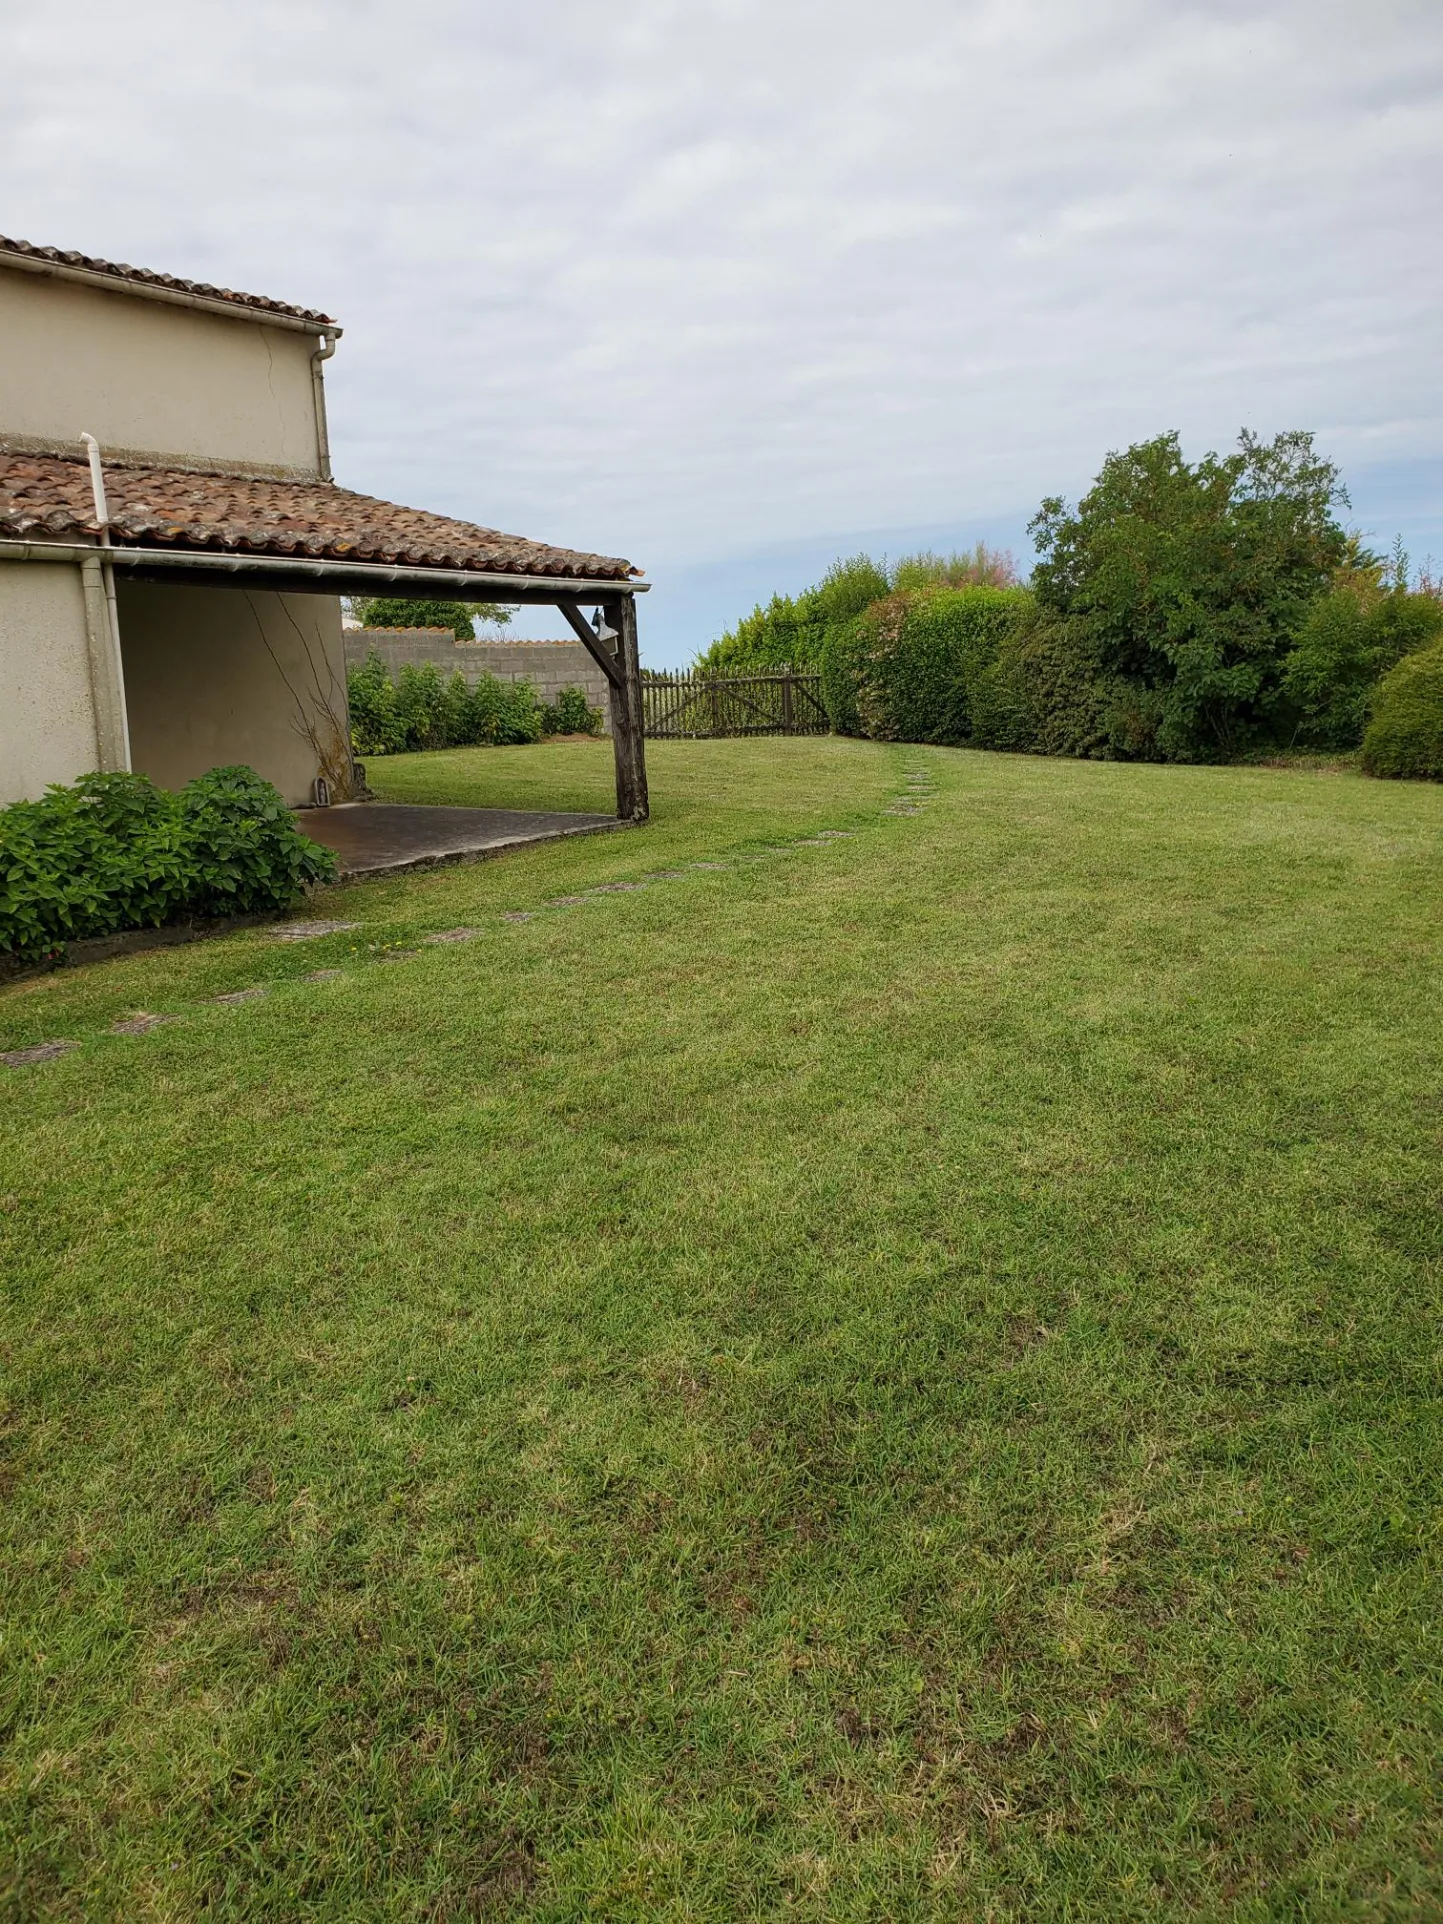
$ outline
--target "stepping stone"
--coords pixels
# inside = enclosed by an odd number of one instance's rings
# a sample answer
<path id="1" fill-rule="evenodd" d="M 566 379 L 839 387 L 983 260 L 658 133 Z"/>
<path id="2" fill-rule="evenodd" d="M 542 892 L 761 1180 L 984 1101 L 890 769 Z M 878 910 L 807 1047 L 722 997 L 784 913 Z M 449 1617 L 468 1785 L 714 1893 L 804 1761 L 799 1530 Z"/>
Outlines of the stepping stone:
<path id="1" fill-rule="evenodd" d="M 548 905 L 553 908 L 574 906 L 584 904 L 590 897 L 586 894 L 577 894 L 559 898 L 553 898 Z"/>
<path id="2" fill-rule="evenodd" d="M 468 942 L 480 933 L 479 929 L 468 927 L 460 927 L 430 934 L 422 938 L 427 945 L 439 945 L 456 944 Z"/>
<path id="3" fill-rule="evenodd" d="M 632 892 L 644 889 L 648 884 L 640 881 L 621 881 L 598 885 L 586 893 L 591 897 L 613 893 Z M 717 865 L 702 865 L 706 866 L 719 866 Z"/>
<path id="4" fill-rule="evenodd" d="M 530 911 L 511 911 L 503 913 L 502 919 L 507 922 L 512 923 L 524 922 L 534 918 L 536 912 Z"/>
<path id="5" fill-rule="evenodd" d="M 721 862 L 698 861 L 690 864 L 691 870 L 714 871 L 724 871 L 731 865 Z"/>
<path id="6" fill-rule="evenodd" d="M 16 1068 L 53 1059 L 77 1048 L 79 1044 L 73 1041 L 57 1039 L 6 1052 L 0 1052 L 0 1064 Z"/>
<path id="7" fill-rule="evenodd" d="M 212 999 L 217 1005 L 234 1005 L 262 998 L 268 994 L 268 988 L 264 985 L 258 985 L 220 995 Z"/>
<path id="8" fill-rule="evenodd" d="M 850 831 L 820 831 L 817 839 L 821 841 L 850 838 L 854 832 Z"/>
<path id="9" fill-rule="evenodd" d="M 338 968 L 331 968 L 317 970 L 309 973 L 303 979 L 310 982 L 324 982 L 342 978 L 345 972 Z"/>
<path id="10" fill-rule="evenodd" d="M 316 939 L 338 933 L 351 931 L 360 926 L 356 921 L 312 920 L 294 922 L 271 926 L 265 931 L 272 939 L 289 942 Z"/>
<path id="11" fill-rule="evenodd" d="M 155 1014 L 142 1011 L 111 1025 L 109 1033 L 124 1036 L 139 1036 L 150 1032 L 160 1026 L 178 1022 L 182 1018 L 171 1014 Z"/>

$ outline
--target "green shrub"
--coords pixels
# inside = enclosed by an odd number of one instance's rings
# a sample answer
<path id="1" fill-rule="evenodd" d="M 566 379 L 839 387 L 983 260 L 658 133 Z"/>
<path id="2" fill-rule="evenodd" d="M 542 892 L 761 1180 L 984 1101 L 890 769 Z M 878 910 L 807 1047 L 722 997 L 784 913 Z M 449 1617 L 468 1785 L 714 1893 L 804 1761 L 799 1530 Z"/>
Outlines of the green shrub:
<path id="1" fill-rule="evenodd" d="M 192 914 L 222 916 L 290 907 L 309 885 L 335 877 L 335 855 L 304 837 L 278 790 L 244 764 L 213 769 L 187 784 L 178 797 L 185 843 L 193 871 L 185 909 Z"/>
<path id="2" fill-rule="evenodd" d="M 700 672 L 717 675 L 775 670 L 788 667 L 815 668 L 821 663 L 829 634 L 849 623 L 870 604 L 888 593 L 891 585 L 887 572 L 864 554 L 834 562 L 819 584 L 797 597 L 775 596 L 765 609 L 759 606 L 700 655 L 695 666 Z"/>
<path id="3" fill-rule="evenodd" d="M 831 725 L 837 733 L 855 736 L 862 734 L 861 719 L 857 704 L 857 693 L 861 663 L 865 640 L 861 616 L 835 625 L 828 631 L 820 656 L 821 697 Z"/>
<path id="4" fill-rule="evenodd" d="M 1373 698 L 1372 715 L 1362 744 L 1362 764 L 1367 773 L 1379 777 L 1443 780 L 1443 645 L 1408 654 L 1381 680 Z"/>
<path id="5" fill-rule="evenodd" d="M 602 710 L 589 706 L 585 691 L 579 687 L 571 686 L 559 691 L 556 702 L 542 707 L 542 730 L 544 734 L 595 734 L 600 731 L 603 720 Z"/>
<path id="6" fill-rule="evenodd" d="M 215 915 L 289 909 L 307 884 L 333 878 L 335 857 L 303 836 L 277 791 L 247 767 L 213 769 L 173 795 L 139 774 L 87 775 L 71 786 L 52 785 L 41 800 L 0 809 L 0 950 L 31 959 L 59 951 L 67 941 L 132 928 L 159 926 L 187 915 Z"/>
<path id="7" fill-rule="evenodd" d="M 848 714 L 847 673 L 851 673 L 858 730 L 874 739 L 958 743 L 974 739 L 973 702 L 976 693 L 988 711 L 989 679 L 1004 639 L 1031 614 L 1031 598 L 1024 589 L 969 587 L 897 592 L 874 604 L 856 622 L 854 635 L 833 651 L 826 679 L 832 689 L 831 703 L 840 716 Z"/>
<path id="8" fill-rule="evenodd" d="M 405 729 L 396 710 L 395 687 L 387 667 L 375 650 L 371 648 L 363 665 L 348 671 L 347 686 L 352 747 L 360 754 L 373 755 L 401 752 L 406 744 Z"/>
<path id="9" fill-rule="evenodd" d="M 488 673 L 482 675 L 471 692 L 466 742 L 476 745 L 520 745 L 541 740 L 543 713 L 532 684 L 528 680 L 505 681 Z"/>
<path id="10" fill-rule="evenodd" d="M 1358 746 L 1367 723 L 1370 699 L 1377 682 L 1402 658 L 1436 642 L 1443 633 L 1443 606 L 1429 593 L 1409 593 L 1404 585 L 1383 593 L 1365 584 L 1360 588 L 1338 588 L 1313 603 L 1288 660 L 1284 677 L 1284 690 L 1300 711 L 1299 739 L 1318 748 L 1344 750 Z"/>

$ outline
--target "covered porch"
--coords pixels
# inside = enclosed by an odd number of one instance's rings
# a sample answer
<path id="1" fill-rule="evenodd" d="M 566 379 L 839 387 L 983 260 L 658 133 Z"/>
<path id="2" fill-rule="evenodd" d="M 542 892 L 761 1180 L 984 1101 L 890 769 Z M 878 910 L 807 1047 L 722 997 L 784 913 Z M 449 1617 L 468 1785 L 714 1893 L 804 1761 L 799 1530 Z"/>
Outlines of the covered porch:
<path id="1" fill-rule="evenodd" d="M 484 854 L 528 841 L 648 819 L 636 600 L 648 585 L 624 559 L 563 549 L 357 494 L 327 481 L 171 467 L 0 448 L 0 565 L 74 599 L 75 678 L 88 681 L 90 752 L 79 731 L 64 756 L 103 771 L 136 769 L 172 788 L 218 764 L 244 761 L 268 777 L 305 816 L 309 833 L 336 848 L 348 873 Z M 342 596 L 554 606 L 605 677 L 610 689 L 616 801 L 614 817 L 542 816 L 537 811 L 405 809 L 363 801 L 351 751 L 339 604 Z"/>

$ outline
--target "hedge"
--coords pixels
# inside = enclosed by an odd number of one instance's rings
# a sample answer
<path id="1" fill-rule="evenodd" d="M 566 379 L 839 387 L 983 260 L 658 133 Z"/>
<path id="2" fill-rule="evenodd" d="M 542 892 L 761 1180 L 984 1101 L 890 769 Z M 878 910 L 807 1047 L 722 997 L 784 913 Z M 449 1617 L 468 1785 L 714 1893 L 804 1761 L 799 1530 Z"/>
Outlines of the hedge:
<path id="1" fill-rule="evenodd" d="M 364 663 L 348 673 L 348 696 L 353 747 L 359 754 L 374 755 L 460 746 L 518 744 L 538 741 L 544 733 L 598 732 L 602 721 L 601 711 L 589 707 L 582 688 L 562 689 L 555 703 L 542 707 L 529 680 L 506 681 L 487 673 L 470 687 L 458 669 L 447 679 L 435 663 L 406 664 L 396 680 L 373 648 Z"/>
<path id="2" fill-rule="evenodd" d="M 995 724 L 1003 706 L 994 671 L 1003 645 L 1031 615 L 1033 601 L 1025 589 L 969 587 L 960 589 L 932 588 L 894 593 L 873 604 L 853 622 L 829 635 L 822 659 L 823 697 L 835 729 L 879 739 L 961 744 L 974 740 L 981 716 Z M 1019 733 L 1020 724 L 1014 716 L 1008 730 Z"/>
<path id="3" fill-rule="evenodd" d="M 71 786 L 52 785 L 40 801 L 16 803 L 0 811 L 0 951 L 29 960 L 61 953 L 67 941 L 185 919 L 288 910 L 311 884 L 335 878 L 335 856 L 303 835 L 278 791 L 247 766 L 217 767 L 173 794 L 138 774 L 88 774 Z"/>
<path id="4" fill-rule="evenodd" d="M 1380 682 L 1373 699 L 1372 717 L 1363 740 L 1362 765 L 1367 773 L 1379 777 L 1443 780 L 1443 645 L 1406 656 Z"/>

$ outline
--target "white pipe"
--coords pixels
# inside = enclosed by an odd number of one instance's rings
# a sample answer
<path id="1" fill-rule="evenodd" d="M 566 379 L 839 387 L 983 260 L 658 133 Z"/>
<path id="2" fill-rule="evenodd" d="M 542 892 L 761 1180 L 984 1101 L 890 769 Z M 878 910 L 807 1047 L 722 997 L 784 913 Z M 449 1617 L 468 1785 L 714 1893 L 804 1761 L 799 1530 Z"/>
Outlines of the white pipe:
<path id="1" fill-rule="evenodd" d="M 274 576 L 320 579 L 322 593 L 373 593 L 381 582 L 413 588 L 417 595 L 445 590 L 453 598 L 506 602 L 521 594 L 550 606 L 563 597 L 588 606 L 620 596 L 647 593 L 651 584 L 643 580 L 509 575 L 482 571 L 431 569 L 376 563 L 301 559 L 294 557 L 175 548 L 148 549 L 128 546 L 106 550 L 107 563 L 170 572 L 268 573 Z M 0 537 L 0 559 L 82 561 L 97 551 L 85 544 Z"/>
<path id="2" fill-rule="evenodd" d="M 131 767 L 130 746 L 119 620 L 110 535 L 110 526 L 100 447 L 94 435 L 82 432 L 80 440 L 87 450 L 95 513 L 103 555 L 100 564 L 110 631 L 118 731 L 117 756 L 121 770 L 129 771 Z"/>
<path id="3" fill-rule="evenodd" d="M 318 466 L 321 479 L 328 482 L 333 480 L 329 443 L 323 373 L 322 364 L 335 354 L 339 330 L 329 328 L 322 330 L 321 343 L 311 355 L 311 365 L 316 423 Z"/>

